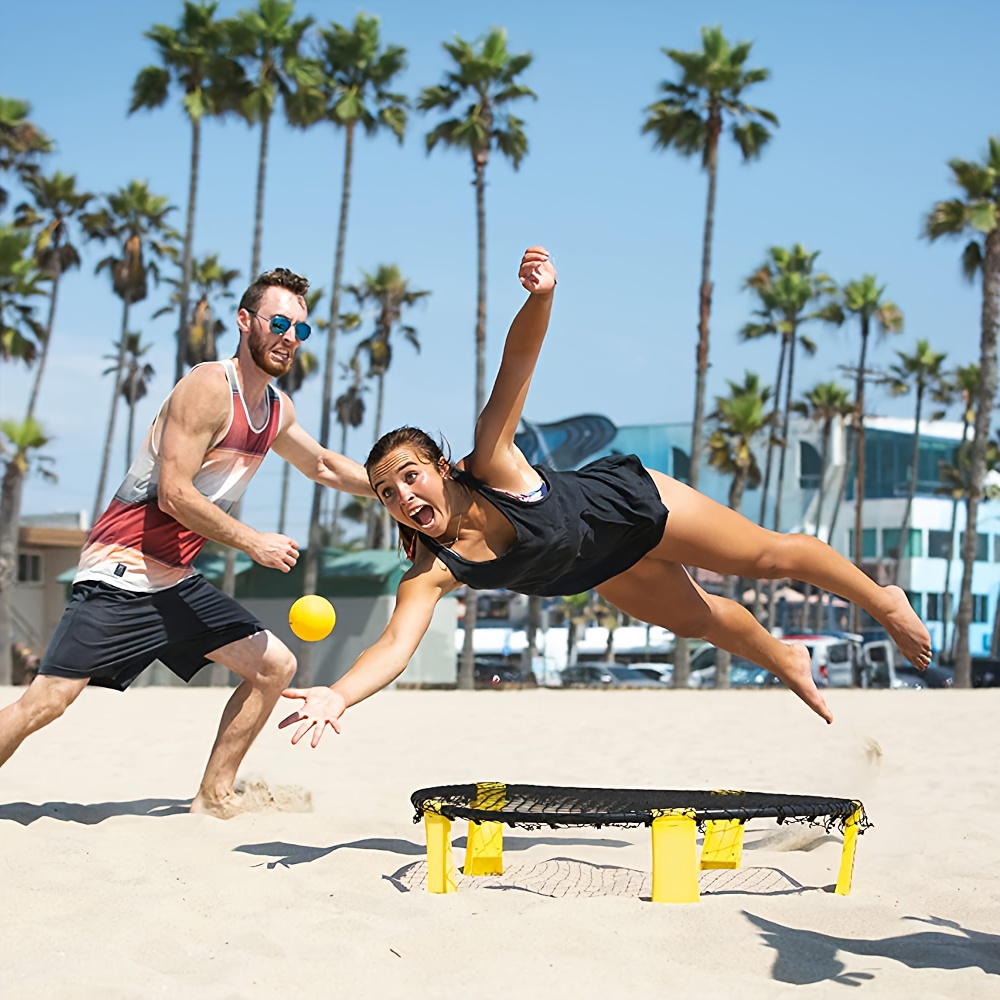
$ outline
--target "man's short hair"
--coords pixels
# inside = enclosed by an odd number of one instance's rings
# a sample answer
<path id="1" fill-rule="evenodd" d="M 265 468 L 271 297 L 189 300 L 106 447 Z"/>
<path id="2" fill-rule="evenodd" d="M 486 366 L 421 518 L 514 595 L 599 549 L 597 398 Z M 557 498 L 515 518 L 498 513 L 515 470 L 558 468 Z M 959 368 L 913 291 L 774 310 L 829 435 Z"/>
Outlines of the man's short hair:
<path id="1" fill-rule="evenodd" d="M 303 299 L 309 287 L 309 280 L 285 268 L 276 268 L 261 273 L 251 285 L 245 290 L 238 307 L 252 312 L 256 311 L 266 290 L 271 287 L 279 287 L 287 289 Z"/>

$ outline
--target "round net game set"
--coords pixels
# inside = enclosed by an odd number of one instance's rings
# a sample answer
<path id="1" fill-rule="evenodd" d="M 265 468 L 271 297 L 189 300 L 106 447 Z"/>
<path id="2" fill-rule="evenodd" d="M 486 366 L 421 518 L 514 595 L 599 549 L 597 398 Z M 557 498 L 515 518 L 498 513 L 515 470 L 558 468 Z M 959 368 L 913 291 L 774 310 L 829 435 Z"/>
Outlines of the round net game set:
<path id="1" fill-rule="evenodd" d="M 487 782 L 423 788 L 413 793 L 414 822 L 424 821 L 427 843 L 427 890 L 435 894 L 458 891 L 451 851 L 451 822 L 456 819 L 468 820 L 464 876 L 503 875 L 503 824 L 527 829 L 589 826 L 650 827 L 652 836 L 652 901 L 681 903 L 699 900 L 698 870 L 737 868 L 741 866 L 744 823 L 759 818 L 819 825 L 827 831 L 838 828 L 844 839 L 835 893 L 845 896 L 850 892 L 857 836 L 871 825 L 860 800 L 760 792 L 585 788 Z M 696 834 L 699 830 L 705 835 L 699 857 Z"/>

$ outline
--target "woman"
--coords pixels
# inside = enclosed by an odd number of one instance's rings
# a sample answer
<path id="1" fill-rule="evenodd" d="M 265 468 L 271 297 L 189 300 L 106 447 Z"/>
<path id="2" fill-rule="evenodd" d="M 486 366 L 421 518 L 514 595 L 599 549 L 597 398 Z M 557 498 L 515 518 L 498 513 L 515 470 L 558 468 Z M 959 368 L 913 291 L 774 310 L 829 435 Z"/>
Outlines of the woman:
<path id="1" fill-rule="evenodd" d="M 796 578 L 847 598 L 866 610 L 884 627 L 906 658 L 922 669 L 930 662 L 929 634 L 899 587 L 881 587 L 815 536 L 772 533 L 660 472 L 644 469 L 636 456 L 611 456 L 572 473 L 531 466 L 513 442 L 551 311 L 557 274 L 546 250 L 532 246 L 523 257 L 518 277 L 530 295 L 510 327 L 493 392 L 476 425 L 473 452 L 452 467 L 428 434 L 404 427 L 380 438 L 365 465 L 374 492 L 396 521 L 413 565 L 400 581 L 394 613 L 382 635 L 332 687 L 287 690 L 285 697 L 305 699 L 305 705 L 282 721 L 281 727 L 297 724 L 292 744 L 312 730 L 311 745 L 316 747 L 328 724 L 337 732 L 343 711 L 398 678 L 426 630 L 438 599 L 465 583 L 474 588 L 506 588 L 534 595 L 576 594 L 591 589 L 633 618 L 667 628 L 679 635 L 700 638 L 767 668 L 829 724 L 833 717 L 813 681 L 807 648 L 778 641 L 741 604 L 704 592 L 685 571 L 685 565 L 751 578 Z"/>

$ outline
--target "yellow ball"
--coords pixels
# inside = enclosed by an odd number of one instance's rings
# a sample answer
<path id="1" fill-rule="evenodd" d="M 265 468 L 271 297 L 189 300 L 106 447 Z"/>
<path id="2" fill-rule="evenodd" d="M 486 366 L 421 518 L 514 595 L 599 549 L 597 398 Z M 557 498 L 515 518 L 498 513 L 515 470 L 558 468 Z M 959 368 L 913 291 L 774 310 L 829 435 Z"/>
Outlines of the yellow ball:
<path id="1" fill-rule="evenodd" d="M 336 613 L 331 603 L 326 599 L 317 595 L 306 595 L 295 601 L 289 610 L 289 625 L 296 636 L 305 641 L 318 641 L 328 636 L 334 627 L 336 620 Z"/>

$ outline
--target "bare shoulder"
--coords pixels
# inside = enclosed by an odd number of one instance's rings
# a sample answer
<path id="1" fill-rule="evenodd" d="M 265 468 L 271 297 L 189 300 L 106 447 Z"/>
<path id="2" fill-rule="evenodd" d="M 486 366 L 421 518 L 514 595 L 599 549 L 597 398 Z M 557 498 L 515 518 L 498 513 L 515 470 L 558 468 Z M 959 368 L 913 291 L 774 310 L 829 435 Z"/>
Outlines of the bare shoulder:
<path id="1" fill-rule="evenodd" d="M 458 582 L 445 564 L 429 549 L 418 540 L 413 563 L 403 576 L 400 585 L 400 591 L 404 590 L 404 584 L 408 585 L 405 589 L 430 590 L 442 595 L 450 592 L 458 586 Z"/>
<path id="2" fill-rule="evenodd" d="M 164 409 L 169 420 L 182 423 L 215 424 L 227 419 L 232 405 L 232 391 L 222 364 L 202 364 L 193 369 L 180 379 L 170 394 Z"/>
<path id="3" fill-rule="evenodd" d="M 462 468 L 489 487 L 514 494 L 530 493 L 538 488 L 542 481 L 540 475 L 531 465 L 517 446 L 512 444 L 508 447 L 495 450 L 487 454 L 481 454 L 477 448 L 457 465 Z"/>

